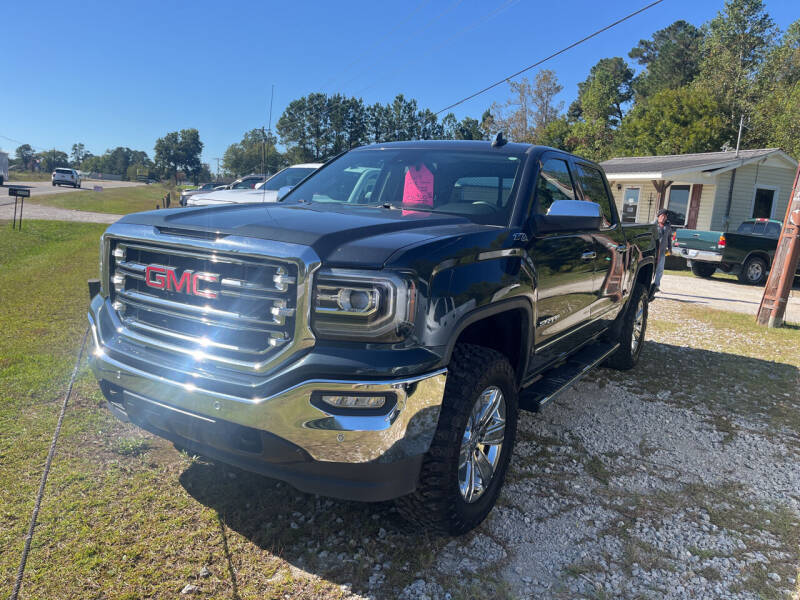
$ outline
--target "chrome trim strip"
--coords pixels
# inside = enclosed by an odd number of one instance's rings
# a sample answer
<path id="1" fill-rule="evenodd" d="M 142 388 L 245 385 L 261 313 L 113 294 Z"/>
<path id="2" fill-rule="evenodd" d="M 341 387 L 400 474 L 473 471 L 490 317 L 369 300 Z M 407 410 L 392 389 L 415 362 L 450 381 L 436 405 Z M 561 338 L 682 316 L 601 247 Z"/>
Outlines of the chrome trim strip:
<path id="1" fill-rule="evenodd" d="M 204 421 L 211 423 L 216 423 L 216 420 L 200 415 L 179 409 L 145 397 L 126 390 L 124 394 L 145 402 L 155 405 L 167 410 L 181 414 Z"/>
<path id="2" fill-rule="evenodd" d="M 150 304 L 173 311 L 173 313 L 184 313 L 186 318 L 190 318 L 192 313 L 199 318 L 211 316 L 221 319 L 228 319 L 235 321 L 254 324 L 263 326 L 277 324 L 274 322 L 266 321 L 238 313 L 235 313 L 214 308 L 207 306 L 199 306 L 183 303 L 179 303 L 136 291 L 128 290 L 117 292 L 117 295 L 124 304 L 129 301 L 140 305 L 144 303 L 144 308 L 151 309 L 146 304 Z"/>

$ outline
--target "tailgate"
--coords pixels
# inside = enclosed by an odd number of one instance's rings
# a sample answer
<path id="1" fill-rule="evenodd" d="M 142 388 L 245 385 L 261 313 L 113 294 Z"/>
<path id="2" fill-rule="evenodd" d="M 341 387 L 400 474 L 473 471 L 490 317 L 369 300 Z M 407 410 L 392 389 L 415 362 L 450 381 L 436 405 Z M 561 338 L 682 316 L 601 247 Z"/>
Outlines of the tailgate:
<path id="1" fill-rule="evenodd" d="M 685 229 L 677 229 L 674 242 L 672 247 L 689 250 L 712 251 L 719 251 L 718 244 L 722 232 L 710 231 L 704 231 Z"/>

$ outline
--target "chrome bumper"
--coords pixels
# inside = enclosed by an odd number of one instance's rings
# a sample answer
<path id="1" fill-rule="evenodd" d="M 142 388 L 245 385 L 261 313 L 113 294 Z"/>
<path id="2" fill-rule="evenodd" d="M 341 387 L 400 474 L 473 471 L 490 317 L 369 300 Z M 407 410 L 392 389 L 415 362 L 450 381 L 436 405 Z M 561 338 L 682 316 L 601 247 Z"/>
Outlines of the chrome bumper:
<path id="1" fill-rule="evenodd" d="M 704 262 L 721 262 L 722 258 L 722 254 L 717 252 L 695 250 L 684 248 L 679 248 L 673 247 L 673 254 L 684 258 L 690 261 L 693 260 Z"/>
<path id="2" fill-rule="evenodd" d="M 97 379 L 117 386 L 143 400 L 184 415 L 207 421 L 226 421 L 273 434 L 305 450 L 314 460 L 343 463 L 392 463 L 423 454 L 428 450 L 437 426 L 446 380 L 446 368 L 419 376 L 375 381 L 341 380 L 309 380 L 263 397 L 240 397 L 202 388 L 189 383 L 182 383 L 126 364 L 124 358 L 115 358 L 110 355 L 114 332 L 104 332 L 98 327 L 100 311 L 106 310 L 107 303 L 98 295 L 93 300 L 88 316 L 93 338 L 90 365 Z M 384 414 L 347 414 L 345 409 L 325 410 L 319 407 L 319 402 L 311 403 L 314 392 L 348 392 L 393 394 L 396 400 L 387 407 Z M 263 382 L 268 388 L 269 376 Z"/>

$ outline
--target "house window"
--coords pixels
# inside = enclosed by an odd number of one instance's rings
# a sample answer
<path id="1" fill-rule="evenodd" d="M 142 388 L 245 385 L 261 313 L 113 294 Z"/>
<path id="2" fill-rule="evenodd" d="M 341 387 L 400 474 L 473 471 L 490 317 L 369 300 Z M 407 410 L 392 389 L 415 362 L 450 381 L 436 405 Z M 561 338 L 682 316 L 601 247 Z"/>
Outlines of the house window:
<path id="1" fill-rule="evenodd" d="M 774 196 L 775 196 L 775 190 L 766 188 L 757 188 L 755 192 L 755 196 L 754 200 L 752 218 L 766 218 L 768 219 L 772 217 Z"/>
<path id="2" fill-rule="evenodd" d="M 670 212 L 669 219 L 673 226 L 685 226 L 687 217 L 689 204 L 690 189 L 690 185 L 674 185 L 670 187 L 669 200 L 667 208 Z"/>
<path id="3" fill-rule="evenodd" d="M 625 223 L 635 223 L 637 218 L 640 192 L 640 188 L 626 188 L 623 198 L 622 213 L 622 221 Z"/>

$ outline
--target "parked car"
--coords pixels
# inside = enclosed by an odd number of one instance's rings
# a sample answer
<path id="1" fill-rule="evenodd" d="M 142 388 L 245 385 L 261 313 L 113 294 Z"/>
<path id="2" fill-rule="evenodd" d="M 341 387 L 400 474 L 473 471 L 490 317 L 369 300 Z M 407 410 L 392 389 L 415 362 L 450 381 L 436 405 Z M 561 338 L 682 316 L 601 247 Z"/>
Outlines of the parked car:
<path id="1" fill-rule="evenodd" d="M 179 204 L 186 207 L 188 198 L 196 194 L 210 192 L 216 189 L 224 189 L 226 184 L 219 182 L 208 182 L 210 183 L 205 183 L 193 189 L 182 190 L 181 192 Z"/>
<path id="2" fill-rule="evenodd" d="M 52 172 L 51 179 L 52 186 L 61 185 L 69 185 L 75 188 L 81 188 L 81 181 L 79 173 L 75 169 L 67 168 L 57 168 Z"/>
<path id="3" fill-rule="evenodd" d="M 9 165 L 8 158 L 8 154 L 4 152 L 0 152 L 0 186 L 4 185 L 4 182 L 8 180 L 8 169 Z"/>
<path id="4" fill-rule="evenodd" d="M 782 227 L 782 222 L 764 218 L 745 220 L 734 232 L 698 231 L 681 229 L 673 232 L 673 254 L 686 258 L 688 264 L 696 276 L 709 278 L 719 269 L 726 273 L 736 274 L 741 282 L 753 285 L 760 285 L 765 282 L 773 259 Z"/>
<path id="5" fill-rule="evenodd" d="M 293 187 L 320 167 L 323 163 L 305 163 L 288 167 L 280 171 L 265 181 L 256 184 L 254 190 L 243 189 L 220 190 L 210 193 L 198 194 L 193 197 L 187 198 L 187 206 L 206 206 L 218 204 L 261 202 L 275 202 Z"/>
<path id="6" fill-rule="evenodd" d="M 306 492 L 361 501 L 397 500 L 399 511 L 428 530 L 460 535 L 481 523 L 497 500 L 514 447 L 519 409 L 537 411 L 599 363 L 622 370 L 636 366 L 644 343 L 654 269 L 655 225 L 622 223 L 600 166 L 560 150 L 496 141 L 429 141 L 389 143 L 351 150 L 308 177 L 270 208 L 240 205 L 124 215 L 101 238 L 101 292 L 92 299 L 89 314 L 93 343 L 90 363 L 111 411 L 185 450 L 283 480 Z"/>

